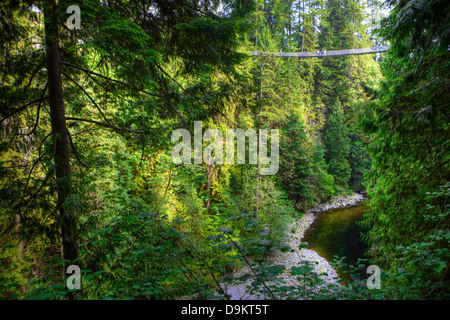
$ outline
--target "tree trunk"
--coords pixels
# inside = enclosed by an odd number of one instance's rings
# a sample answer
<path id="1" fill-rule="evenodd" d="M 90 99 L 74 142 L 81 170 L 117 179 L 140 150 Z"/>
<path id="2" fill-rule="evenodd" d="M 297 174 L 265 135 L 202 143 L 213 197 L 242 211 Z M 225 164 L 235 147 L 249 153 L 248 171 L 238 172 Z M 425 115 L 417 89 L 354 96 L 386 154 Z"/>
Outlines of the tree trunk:
<path id="1" fill-rule="evenodd" d="M 206 164 L 206 169 L 207 179 L 206 184 L 207 196 L 208 198 L 206 202 L 207 213 L 210 214 L 210 209 L 211 191 L 211 165 Z"/>
<path id="2" fill-rule="evenodd" d="M 17 212 L 14 216 L 14 228 L 16 235 L 18 243 L 19 249 L 20 258 L 21 260 L 25 252 L 25 250 L 23 238 L 23 233 L 20 220 L 20 214 L 18 213 Z"/>
<path id="3" fill-rule="evenodd" d="M 64 260 L 68 260 L 70 265 L 78 256 L 76 236 L 76 224 L 74 214 L 70 207 L 65 206 L 64 204 L 70 192 L 71 183 L 70 180 L 70 168 L 68 140 L 68 131 L 66 126 L 65 111 L 61 72 L 61 63 L 58 33 L 57 6 L 54 0 L 44 2 L 45 32 L 47 55 L 47 63 L 49 99 L 51 123 L 54 152 L 55 173 L 57 190 L 57 209 L 59 213 L 59 222 L 61 230 L 63 253 Z"/>
<path id="4" fill-rule="evenodd" d="M 261 133 L 261 119 L 263 92 L 263 60 L 261 56 L 260 61 L 260 91 L 259 95 L 260 103 L 260 109 L 258 113 L 257 112 L 258 122 L 258 133 L 257 156 L 257 171 L 256 173 L 257 175 L 255 193 L 255 218 L 258 219 L 259 211 L 259 194 L 260 172 L 260 155 Z"/>
<path id="5" fill-rule="evenodd" d="M 208 199 L 206 202 L 206 206 L 208 214 L 211 214 L 211 210 L 210 205 L 211 207 L 212 194 L 212 190 L 211 185 L 213 184 L 214 180 L 213 174 L 214 172 L 215 167 L 215 163 L 213 163 L 210 165 L 206 164 L 206 168 L 207 178 L 206 186 Z"/>

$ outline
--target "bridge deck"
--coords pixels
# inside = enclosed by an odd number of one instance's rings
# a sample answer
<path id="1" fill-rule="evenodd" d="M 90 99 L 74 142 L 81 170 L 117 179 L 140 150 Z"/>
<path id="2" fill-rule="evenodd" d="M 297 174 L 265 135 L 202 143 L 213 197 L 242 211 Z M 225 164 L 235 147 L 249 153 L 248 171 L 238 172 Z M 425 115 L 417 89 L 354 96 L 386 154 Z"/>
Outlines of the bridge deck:
<path id="1" fill-rule="evenodd" d="M 326 57 L 354 55 L 371 54 L 385 52 L 388 50 L 389 45 L 383 46 L 364 48 L 349 49 L 339 50 L 311 52 L 269 52 L 251 51 L 250 54 L 257 56 L 268 56 L 287 57 L 308 58 L 319 57 L 317 58 Z"/>

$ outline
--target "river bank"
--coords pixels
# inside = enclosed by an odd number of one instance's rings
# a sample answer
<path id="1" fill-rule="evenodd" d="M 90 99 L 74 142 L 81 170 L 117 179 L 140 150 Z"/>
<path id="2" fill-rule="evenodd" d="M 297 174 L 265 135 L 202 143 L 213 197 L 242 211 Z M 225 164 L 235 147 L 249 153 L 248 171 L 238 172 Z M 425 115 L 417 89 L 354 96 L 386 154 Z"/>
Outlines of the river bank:
<path id="1" fill-rule="evenodd" d="M 314 221 L 317 214 L 332 209 L 354 206 L 366 198 L 361 194 L 355 193 L 355 194 L 337 197 L 331 199 L 325 203 L 320 204 L 303 214 L 301 218 L 292 222 L 288 230 L 294 230 L 294 232 L 289 233 L 282 244 L 289 247 L 293 250 L 287 252 L 278 250 L 267 256 L 264 265 L 282 266 L 286 269 L 274 280 L 269 280 L 265 281 L 266 286 L 274 288 L 278 285 L 289 286 L 295 290 L 304 287 L 303 297 L 307 298 L 325 286 L 340 286 L 337 272 L 333 269 L 328 261 L 313 250 L 305 248 L 299 248 L 305 233 Z M 233 277 L 237 279 L 246 275 L 252 277 L 244 281 L 237 281 L 230 284 L 224 284 L 223 288 L 226 293 L 230 295 L 232 300 L 249 300 L 266 299 L 270 298 L 262 286 L 257 290 L 249 291 L 249 287 L 255 279 L 252 270 L 247 266 L 238 270 L 233 273 Z M 297 277 L 291 274 L 293 268 L 303 268 L 311 268 L 310 272 L 314 273 L 322 279 L 322 284 L 313 288 L 306 288 L 306 284 L 298 281 Z M 285 294 L 281 294 L 276 298 L 282 298 L 290 293 L 286 292 Z"/>

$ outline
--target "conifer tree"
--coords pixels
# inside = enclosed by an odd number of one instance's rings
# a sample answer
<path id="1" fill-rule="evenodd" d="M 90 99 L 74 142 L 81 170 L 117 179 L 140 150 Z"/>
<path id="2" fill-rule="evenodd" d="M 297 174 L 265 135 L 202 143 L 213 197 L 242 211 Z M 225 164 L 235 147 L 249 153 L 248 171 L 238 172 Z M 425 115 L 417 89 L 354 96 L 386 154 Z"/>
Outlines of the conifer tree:
<path id="1" fill-rule="evenodd" d="M 216 2 L 176 1 L 139 2 L 131 1 L 52 1 L 9 2 L 1 6 L 2 30 L 1 46 L 3 51 L 2 62 L 1 112 L 3 129 L 8 132 L 5 139 L 13 140 L 21 133 L 4 120 L 20 117 L 22 112 L 34 109 L 35 126 L 30 130 L 45 136 L 32 150 L 35 161 L 29 172 L 25 188 L 11 197 L 4 198 L 5 208 L 17 207 L 38 216 L 32 200 L 45 194 L 41 191 L 51 188 L 55 193 L 48 198 L 52 208 L 49 221 L 57 221 L 50 228 L 60 230 L 63 260 L 71 265 L 79 258 L 77 246 L 78 224 L 73 199 L 77 198 L 72 179 L 73 175 L 84 165 L 79 156 L 76 134 L 91 130 L 93 125 L 145 142 L 156 138 L 155 130 L 148 125 L 158 116 L 162 119 L 189 111 L 204 115 L 219 112 L 198 102 L 198 95 L 205 94 L 207 82 L 194 86 L 193 95 L 185 94 L 191 91 L 176 79 L 177 75 L 191 76 L 219 72 L 230 75 L 237 74 L 233 68 L 245 56 L 236 51 L 239 33 L 245 30 L 242 20 L 245 10 L 236 3 L 230 9 L 228 16 L 220 16 L 214 13 L 217 8 Z M 81 29 L 69 29 L 66 23 L 69 16 L 66 12 L 69 5 L 79 5 L 81 13 Z M 48 137 L 52 142 L 47 151 L 42 154 L 40 148 Z M 33 170 L 41 165 L 44 169 L 45 176 L 34 175 Z M 34 185 L 27 184 L 30 177 L 34 178 Z M 48 115 L 41 111 L 48 107 Z M 3 152 L 12 152 L 6 147 Z M 8 169 L 3 174 L 8 175 Z"/>
<path id="2" fill-rule="evenodd" d="M 325 158 L 328 165 L 328 171 L 334 178 L 337 191 L 346 190 L 348 187 L 348 183 L 351 172 L 350 164 L 348 160 L 348 156 L 350 145 L 350 140 L 347 135 L 347 129 L 342 106 L 339 100 L 336 100 L 330 109 L 324 132 Z"/>
<path id="3" fill-rule="evenodd" d="M 449 93 L 449 47 L 448 20 L 450 6 L 448 1 L 389 1 L 394 7 L 390 15 L 382 24 L 384 39 L 391 41 L 391 47 L 382 63 L 384 79 L 371 107 L 366 113 L 364 122 L 366 131 L 372 135 L 369 148 L 373 161 L 369 179 L 370 208 L 365 217 L 365 224 L 370 230 L 365 240 L 372 246 L 370 253 L 373 261 L 395 275 L 389 279 L 389 285 L 401 288 L 396 292 L 391 292 L 392 297 L 409 298 L 448 298 L 448 263 L 449 259 L 448 244 L 449 237 L 448 182 L 450 177 L 448 153 L 449 141 L 448 137 L 449 119 L 448 109 Z M 400 264 L 404 269 L 403 273 L 397 269 Z"/>

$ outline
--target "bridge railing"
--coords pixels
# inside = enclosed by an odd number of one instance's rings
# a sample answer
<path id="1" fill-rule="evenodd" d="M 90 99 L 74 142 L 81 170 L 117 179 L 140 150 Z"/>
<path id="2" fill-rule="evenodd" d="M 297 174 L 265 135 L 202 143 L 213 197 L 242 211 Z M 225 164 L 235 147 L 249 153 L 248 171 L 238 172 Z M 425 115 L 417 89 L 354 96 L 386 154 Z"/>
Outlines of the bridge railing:
<path id="1" fill-rule="evenodd" d="M 289 57 L 305 58 L 322 57 L 344 56 L 347 55 L 354 55 L 371 54 L 385 52 L 389 49 L 389 45 L 384 45 L 386 46 L 381 46 L 365 48 L 361 48 L 338 50 L 325 51 L 309 52 L 269 52 L 251 51 L 250 54 L 257 56 L 266 56 Z"/>

